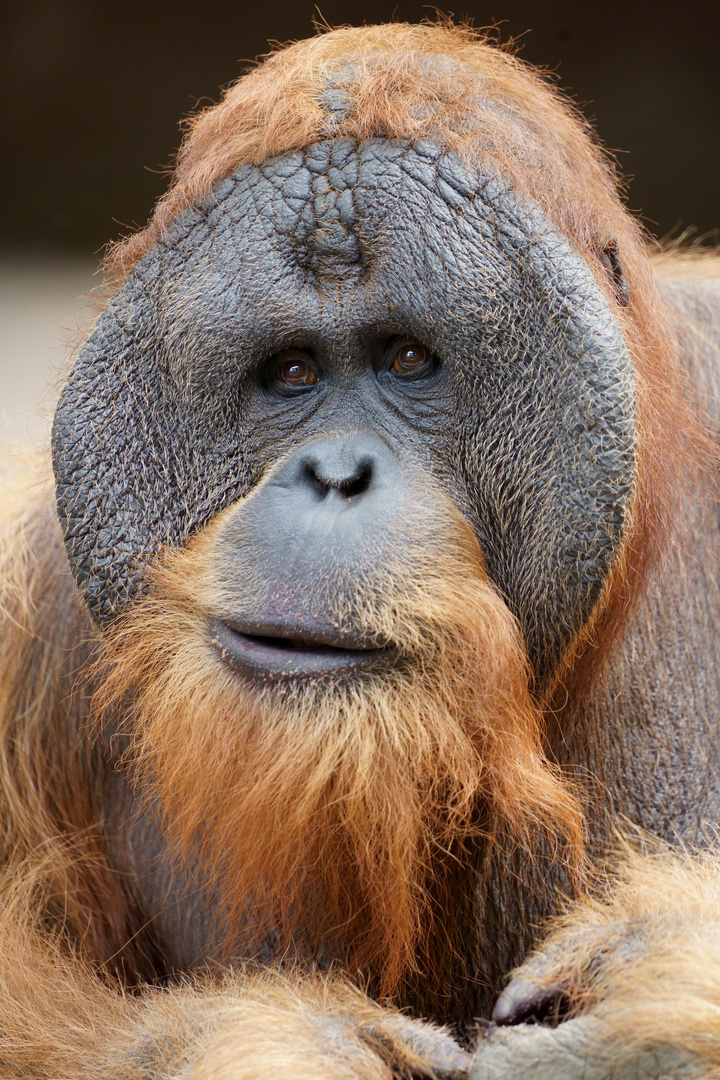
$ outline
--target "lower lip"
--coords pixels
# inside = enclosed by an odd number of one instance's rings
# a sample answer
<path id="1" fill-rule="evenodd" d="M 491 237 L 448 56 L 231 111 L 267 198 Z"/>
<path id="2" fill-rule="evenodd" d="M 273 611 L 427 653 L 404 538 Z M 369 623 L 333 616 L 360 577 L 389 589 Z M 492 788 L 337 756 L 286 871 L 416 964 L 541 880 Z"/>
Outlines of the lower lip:
<path id="1" fill-rule="evenodd" d="M 212 643 L 222 660 L 231 668 L 239 674 L 253 680 L 270 681 L 283 681 L 335 673 L 349 673 L 374 666 L 387 659 L 393 650 L 388 648 L 360 650 L 356 649 L 345 650 L 328 645 L 279 645 L 269 644 L 263 639 L 245 635 L 233 629 L 220 619 L 211 619 L 209 626 Z"/>

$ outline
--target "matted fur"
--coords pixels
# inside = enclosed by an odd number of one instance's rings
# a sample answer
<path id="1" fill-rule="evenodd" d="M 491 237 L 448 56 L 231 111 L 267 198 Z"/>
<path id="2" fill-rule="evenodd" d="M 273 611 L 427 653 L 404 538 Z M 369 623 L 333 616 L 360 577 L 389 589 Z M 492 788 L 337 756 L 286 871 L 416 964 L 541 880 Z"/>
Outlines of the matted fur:
<path id="1" fill-rule="evenodd" d="M 292 947 L 312 956 L 325 948 L 351 969 L 377 975 L 380 995 L 392 995 L 407 972 L 418 969 L 430 985 L 440 977 L 428 955 L 435 919 L 451 943 L 453 910 L 462 898 L 442 895 L 442 878 L 468 857 L 462 847 L 471 837 L 492 837 L 509 826 L 526 843 L 538 827 L 546 829 L 577 858 L 582 845 L 582 816 L 571 789 L 543 756 L 540 713 L 529 691 L 529 668 L 516 621 L 487 579 L 477 542 L 461 516 L 438 495 L 438 516 L 447 518 L 434 543 L 426 535 L 404 545 L 402 564 L 379 569 L 354 597 L 341 596 L 326 617 L 392 643 L 399 655 L 391 667 L 350 681 L 310 681 L 258 691 L 223 665 L 209 641 L 208 618 L 221 604 L 212 558 L 219 518 L 181 553 L 165 553 L 154 575 L 154 589 L 108 634 L 96 707 L 99 717 L 130 711 L 124 730 L 131 740 L 130 759 L 165 809 L 168 827 L 185 851 L 214 866 L 216 886 L 224 893 L 230 925 L 250 925 L 250 947 L 274 934 L 279 956 Z M 238 577 L 252 594 L 252 575 Z"/>

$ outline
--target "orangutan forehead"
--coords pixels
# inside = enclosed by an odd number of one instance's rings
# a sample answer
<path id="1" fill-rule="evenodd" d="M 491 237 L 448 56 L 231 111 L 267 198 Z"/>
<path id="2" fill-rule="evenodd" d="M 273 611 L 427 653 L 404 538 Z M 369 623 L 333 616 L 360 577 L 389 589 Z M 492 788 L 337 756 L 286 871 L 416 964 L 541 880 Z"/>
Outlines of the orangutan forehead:
<path id="1" fill-rule="evenodd" d="M 396 244 L 404 245 L 407 262 L 420 256 L 418 241 L 425 245 L 444 243 L 452 248 L 452 234 L 458 242 L 458 209 L 464 217 L 475 198 L 490 204 L 504 197 L 508 185 L 481 173 L 428 141 L 412 148 L 395 140 L 373 139 L 357 144 L 349 138 L 338 138 L 310 145 L 307 149 L 272 159 L 258 168 L 244 168 L 237 176 L 233 201 L 242 203 L 250 192 L 259 212 L 269 216 L 285 250 L 299 267 L 317 278 L 358 279 L 381 252 L 385 258 Z"/>
<path id="2" fill-rule="evenodd" d="M 320 286 L 334 282 L 357 284 L 381 261 L 399 256 L 398 247 L 407 261 L 420 258 L 418 228 L 423 219 L 428 227 L 432 215 L 434 238 L 439 242 L 438 228 L 452 230 L 451 205 L 439 190 L 455 183 L 455 201 L 468 183 L 459 162 L 449 162 L 432 143 L 414 149 L 390 140 L 373 139 L 359 144 L 345 137 L 310 145 L 305 151 L 292 151 L 258 166 L 242 166 L 233 177 L 219 184 L 203 210 L 203 222 L 182 216 L 171 230 L 171 245 L 182 257 L 193 245 L 204 245 L 209 224 L 215 245 L 225 245 L 227 259 L 240 256 L 250 270 L 261 256 L 267 273 L 269 258 L 299 281 Z M 432 243 L 433 236 L 425 235 L 422 244 Z"/>
<path id="3" fill-rule="evenodd" d="M 226 275 L 234 263 L 246 294 L 257 269 L 266 285 L 276 280 L 284 297 L 287 289 L 309 285 L 321 294 L 329 285 L 366 286 L 365 308 L 396 293 L 397 299 L 431 283 L 439 298 L 445 285 L 454 295 L 460 287 L 466 294 L 501 290 L 511 262 L 534 261 L 542 246 L 558 262 L 579 260 L 538 209 L 526 201 L 520 205 L 508 181 L 427 141 L 413 146 L 391 139 L 369 139 L 360 143 L 342 136 L 270 159 L 259 166 L 245 165 L 215 187 L 213 195 L 194 212 L 179 215 L 163 247 L 192 270 L 182 283 L 186 294 L 195 284 L 203 295 L 213 268 Z M 307 316 L 317 296 L 304 295 L 301 307 Z"/>

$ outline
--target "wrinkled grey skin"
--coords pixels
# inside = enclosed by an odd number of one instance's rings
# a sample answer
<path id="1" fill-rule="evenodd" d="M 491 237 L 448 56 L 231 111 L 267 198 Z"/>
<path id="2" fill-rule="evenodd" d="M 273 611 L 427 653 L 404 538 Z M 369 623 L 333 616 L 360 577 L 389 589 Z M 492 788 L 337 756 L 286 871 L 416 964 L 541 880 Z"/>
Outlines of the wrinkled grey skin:
<path id="1" fill-rule="evenodd" d="M 59 512 L 73 573 L 94 616 L 105 622 L 122 609 L 140 585 L 144 563 L 160 544 L 180 544 L 253 485 L 280 454 L 319 431 L 370 431 L 438 479 L 469 519 L 478 536 L 491 576 L 521 617 L 538 670 L 548 670 L 591 611 L 620 541 L 634 474 L 634 403 L 630 361 L 612 312 L 587 266 L 536 210 L 521 207 L 502 181 L 477 176 L 429 144 L 413 150 L 388 140 L 371 140 L 360 146 L 339 138 L 240 172 L 219 186 L 206 208 L 180 216 L 166 241 L 151 250 L 111 302 L 81 353 L 56 413 L 53 442 Z M 291 345 L 309 349 L 328 376 L 318 392 L 288 401 L 271 397 L 263 383 L 268 358 Z M 421 341 L 441 362 L 433 378 L 396 386 L 382 367 L 387 343 L 402 337 Z"/>

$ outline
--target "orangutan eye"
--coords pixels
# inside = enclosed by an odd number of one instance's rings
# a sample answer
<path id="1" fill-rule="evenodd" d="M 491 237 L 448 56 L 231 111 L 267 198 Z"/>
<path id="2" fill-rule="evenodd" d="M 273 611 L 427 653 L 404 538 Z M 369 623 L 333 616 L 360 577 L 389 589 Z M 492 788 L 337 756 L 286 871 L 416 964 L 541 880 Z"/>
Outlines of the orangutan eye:
<path id="1" fill-rule="evenodd" d="M 318 375 L 306 357 L 299 353 L 291 352 L 282 354 L 275 362 L 273 370 L 273 379 L 276 385 L 289 389 L 305 389 L 318 383 Z"/>
<path id="2" fill-rule="evenodd" d="M 396 349 L 391 367 L 393 373 L 400 376 L 410 375 L 415 376 L 429 373 L 432 369 L 432 359 L 427 349 L 423 346 L 415 342 L 410 342 L 401 345 Z"/>

